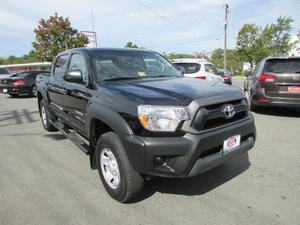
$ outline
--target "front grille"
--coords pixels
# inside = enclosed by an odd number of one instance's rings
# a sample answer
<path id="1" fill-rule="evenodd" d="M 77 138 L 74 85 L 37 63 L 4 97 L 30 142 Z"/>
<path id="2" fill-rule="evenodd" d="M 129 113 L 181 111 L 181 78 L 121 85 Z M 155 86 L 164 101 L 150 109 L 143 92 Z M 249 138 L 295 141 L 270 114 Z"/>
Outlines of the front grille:
<path id="1" fill-rule="evenodd" d="M 228 102 L 205 106 L 200 108 L 197 113 L 192 124 L 193 128 L 199 131 L 211 129 L 219 127 L 235 122 L 242 120 L 248 117 L 248 106 L 246 100 L 239 100 Z M 235 114 L 232 118 L 228 119 L 224 117 L 224 111 L 223 113 L 224 106 L 230 104 L 234 107 Z"/>

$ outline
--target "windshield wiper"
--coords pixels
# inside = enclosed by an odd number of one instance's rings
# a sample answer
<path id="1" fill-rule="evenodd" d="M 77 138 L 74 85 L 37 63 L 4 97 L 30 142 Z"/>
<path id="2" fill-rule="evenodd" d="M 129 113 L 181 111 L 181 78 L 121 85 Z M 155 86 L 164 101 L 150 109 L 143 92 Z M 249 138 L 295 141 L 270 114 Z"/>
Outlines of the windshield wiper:
<path id="1" fill-rule="evenodd" d="M 161 75 L 157 76 L 147 76 L 143 78 L 153 78 L 166 77 L 175 77 L 177 76 L 167 75 Z"/>
<path id="2" fill-rule="evenodd" d="M 125 80 L 138 79 L 142 79 L 139 77 L 117 77 L 115 78 L 105 79 L 101 81 L 112 81 Z"/>

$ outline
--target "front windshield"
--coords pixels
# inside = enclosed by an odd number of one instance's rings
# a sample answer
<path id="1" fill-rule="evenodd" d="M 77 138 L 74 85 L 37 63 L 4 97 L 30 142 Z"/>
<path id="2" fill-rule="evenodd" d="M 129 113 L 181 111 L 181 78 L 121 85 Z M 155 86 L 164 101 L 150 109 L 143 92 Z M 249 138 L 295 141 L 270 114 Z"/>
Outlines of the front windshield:
<path id="1" fill-rule="evenodd" d="M 157 53 L 153 52 L 135 51 L 108 51 L 106 52 L 99 52 L 95 53 L 94 57 L 94 61 L 97 79 L 98 82 L 103 81 L 109 80 L 128 79 L 140 79 L 160 77 L 181 77 L 180 73 L 174 66 L 161 56 Z"/>

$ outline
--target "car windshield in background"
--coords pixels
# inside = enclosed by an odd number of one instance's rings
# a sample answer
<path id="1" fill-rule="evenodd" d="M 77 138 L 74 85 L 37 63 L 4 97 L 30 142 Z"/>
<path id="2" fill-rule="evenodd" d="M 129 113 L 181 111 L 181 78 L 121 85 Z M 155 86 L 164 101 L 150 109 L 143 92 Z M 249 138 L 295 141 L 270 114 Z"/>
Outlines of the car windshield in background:
<path id="1" fill-rule="evenodd" d="M 272 59 L 267 61 L 266 64 L 265 68 L 265 72 L 272 73 L 299 73 L 300 75 L 300 58 L 296 58 L 298 59 Z"/>
<path id="2" fill-rule="evenodd" d="M 9 74 L 9 72 L 4 68 L 0 68 L 0 74 Z"/>
<path id="3" fill-rule="evenodd" d="M 112 51 L 110 52 L 103 52 L 95 53 L 94 57 L 94 61 L 96 72 L 98 82 L 103 81 L 115 80 L 138 79 L 150 78 L 161 77 L 181 77 L 181 75 L 174 66 L 161 56 L 158 54 L 153 52 L 133 51 Z"/>
<path id="4" fill-rule="evenodd" d="M 197 63 L 175 63 L 175 65 L 180 67 L 184 68 L 184 73 L 186 74 L 190 74 L 195 73 L 200 71 L 201 65 Z"/>
<path id="5" fill-rule="evenodd" d="M 213 64 L 205 64 L 205 71 L 208 72 L 215 74 L 218 74 L 218 72 L 216 68 Z"/>

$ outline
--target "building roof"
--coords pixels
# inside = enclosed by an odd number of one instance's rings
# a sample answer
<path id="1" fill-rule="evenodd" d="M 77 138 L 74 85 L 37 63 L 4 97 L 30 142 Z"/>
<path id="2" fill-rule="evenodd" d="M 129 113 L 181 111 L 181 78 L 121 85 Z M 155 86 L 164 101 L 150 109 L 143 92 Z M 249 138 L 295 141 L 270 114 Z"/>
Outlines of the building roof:
<path id="1" fill-rule="evenodd" d="M 53 64 L 50 62 L 35 62 L 33 63 L 29 63 L 17 64 L 1 65 L 0 64 L 0 68 L 6 68 L 21 67 L 26 67 L 41 66 L 50 66 Z"/>

